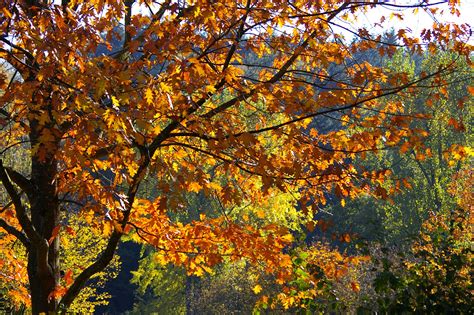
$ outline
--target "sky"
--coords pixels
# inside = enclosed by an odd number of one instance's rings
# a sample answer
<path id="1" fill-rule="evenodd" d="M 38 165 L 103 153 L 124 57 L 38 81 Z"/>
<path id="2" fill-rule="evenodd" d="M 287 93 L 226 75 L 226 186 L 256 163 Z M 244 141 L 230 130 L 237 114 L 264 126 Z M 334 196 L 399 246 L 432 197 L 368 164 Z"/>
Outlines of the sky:
<path id="1" fill-rule="evenodd" d="M 358 19 L 360 24 L 369 26 L 379 21 L 382 16 L 388 17 L 392 13 L 403 13 L 405 18 L 402 22 L 395 18 L 385 22 L 384 28 L 391 27 L 395 29 L 404 28 L 408 28 L 412 30 L 413 34 L 420 34 L 421 30 L 427 28 L 431 28 L 436 19 L 426 11 L 419 8 L 417 15 L 411 13 L 412 9 L 406 9 L 402 10 L 387 6 L 380 6 L 364 14 L 360 13 Z M 474 44 L 474 0 L 461 0 L 461 4 L 459 8 L 460 16 L 450 14 L 448 5 L 445 3 L 435 6 L 439 8 L 439 12 L 444 11 L 444 15 L 437 15 L 436 18 L 439 22 L 453 22 L 459 24 L 466 23 L 470 25 L 473 33 L 469 41 L 470 44 Z M 403 5 L 407 5 L 419 3 L 421 1 L 405 0 L 391 0 L 385 2 L 389 3 Z M 378 29 L 377 33 L 383 29 Z"/>
<path id="2" fill-rule="evenodd" d="M 400 28 L 410 28 L 414 35 L 419 35 L 422 29 L 431 28 L 435 18 L 424 10 L 420 9 L 416 15 L 411 13 L 412 9 L 404 9 L 402 10 L 388 6 L 379 5 L 366 13 L 358 13 L 358 23 L 352 25 L 357 27 L 366 26 L 369 30 L 373 27 L 374 23 L 378 22 L 382 16 L 388 17 L 392 13 L 402 13 L 405 17 L 404 21 L 400 21 L 393 19 L 384 23 L 384 28 L 372 29 L 373 33 L 380 33 L 392 27 L 396 30 Z M 445 14 L 436 17 L 439 22 L 454 22 L 458 24 L 466 23 L 470 24 L 473 34 L 469 40 L 470 44 L 474 45 L 474 0 L 461 0 L 460 11 L 461 15 L 458 17 L 450 14 L 447 2 L 447 0 L 429 0 L 429 2 L 445 2 L 436 6 Z M 418 4 L 424 0 L 385 0 L 386 4 L 407 5 L 413 5 Z M 134 11 L 138 12 L 149 11 L 143 6 L 139 6 L 135 3 Z M 352 36 L 346 35 L 347 39 Z M 59 0 L 54 1 L 59 3 Z"/>

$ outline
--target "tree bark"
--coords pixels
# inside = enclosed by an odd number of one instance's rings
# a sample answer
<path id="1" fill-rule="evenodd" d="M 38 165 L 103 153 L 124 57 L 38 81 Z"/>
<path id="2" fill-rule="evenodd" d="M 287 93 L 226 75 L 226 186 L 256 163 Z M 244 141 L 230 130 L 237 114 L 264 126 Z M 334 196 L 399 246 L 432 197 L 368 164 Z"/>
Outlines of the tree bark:
<path id="1" fill-rule="evenodd" d="M 32 187 L 36 190 L 30 201 L 31 219 L 31 224 L 41 238 L 40 242 L 33 243 L 28 254 L 28 275 L 29 279 L 33 314 L 56 312 L 58 304 L 53 295 L 55 289 L 59 284 L 60 277 L 59 254 L 59 237 L 55 237 L 54 232 L 55 228 L 59 228 L 60 221 L 59 204 L 55 181 L 57 173 L 57 165 L 56 154 L 60 137 L 56 135 L 54 141 L 42 142 L 40 137 L 46 128 L 51 134 L 55 134 L 53 125 L 40 125 L 37 120 L 30 120 L 30 137 L 32 148 L 36 148 L 32 154 L 31 180 Z"/>

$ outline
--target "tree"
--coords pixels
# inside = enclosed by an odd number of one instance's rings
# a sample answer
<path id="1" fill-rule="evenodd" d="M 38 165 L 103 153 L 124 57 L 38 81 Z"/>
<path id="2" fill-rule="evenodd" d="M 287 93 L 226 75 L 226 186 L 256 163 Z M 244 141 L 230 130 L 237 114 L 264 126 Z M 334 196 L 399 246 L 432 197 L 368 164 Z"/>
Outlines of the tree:
<path id="1" fill-rule="evenodd" d="M 276 288 L 275 281 L 271 282 L 257 264 L 252 266 L 244 261 L 231 261 L 226 258 L 218 268 L 214 268 L 211 274 L 205 275 L 203 270 L 191 275 L 181 266 L 171 266 L 159 259 L 160 253 L 156 255 L 151 245 L 142 248 L 143 253 L 138 270 L 132 272 L 133 276 L 132 282 L 138 286 L 136 300 L 139 302 L 134 305 L 133 313 L 139 314 L 152 312 L 165 313 L 184 313 L 188 314 L 201 313 L 209 313 L 210 309 L 231 313 L 237 310 L 251 313 L 258 296 L 252 290 L 257 284 L 271 288 Z M 287 228 L 294 234 L 302 231 L 302 226 L 311 218 L 312 214 L 304 215 L 296 209 L 298 194 L 284 193 L 276 189 L 270 189 L 264 199 L 256 201 L 241 199 L 241 205 L 229 207 L 225 207 L 216 196 L 206 196 L 203 192 L 197 193 L 187 193 L 182 202 L 185 210 L 170 215 L 170 220 L 177 220 L 186 223 L 196 220 L 203 214 L 207 217 L 215 218 L 224 214 L 228 219 L 234 222 L 241 221 L 257 228 L 275 224 L 283 228 Z M 149 197 L 153 192 L 154 181 L 147 177 L 143 187 L 143 193 Z"/>
<path id="2" fill-rule="evenodd" d="M 464 240 L 471 238 L 466 228 L 470 215 L 468 205 L 472 198 L 467 192 L 461 190 L 470 180 L 468 172 L 462 170 L 468 168 L 472 159 L 472 100 L 468 86 L 472 79 L 472 71 L 461 60 L 460 68 L 465 70 L 445 77 L 446 85 L 419 94 L 412 98 L 405 97 L 403 101 L 408 113 L 424 110 L 430 113 L 430 118 L 411 123 L 410 128 L 420 128 L 427 134 L 422 147 L 403 153 L 403 147 L 382 151 L 370 158 L 359 162 L 369 167 L 384 165 L 393 172 L 395 180 L 386 182 L 383 187 L 397 191 L 387 200 L 375 200 L 371 198 L 360 198 L 343 208 L 334 204 L 330 210 L 335 223 L 331 232 L 346 233 L 350 230 L 360 238 L 355 247 L 370 253 L 371 262 L 361 265 L 357 273 L 361 279 L 361 291 L 354 297 L 338 291 L 337 299 L 345 305 L 355 301 L 353 311 L 359 310 L 387 312 L 465 312 L 470 293 L 469 270 L 470 270 L 469 243 Z M 387 62 L 387 66 L 428 71 L 437 67 L 438 63 L 448 59 L 455 60 L 457 56 L 441 53 L 433 55 L 411 56 L 401 49 Z M 464 200 L 464 209 L 458 205 L 460 200 Z M 458 188 L 453 190 L 453 177 Z"/>
<path id="3" fill-rule="evenodd" d="M 79 272 L 81 267 L 90 264 L 95 258 L 96 252 L 90 249 L 104 249 L 107 240 L 99 235 L 79 217 L 74 216 L 74 212 L 61 214 L 61 220 L 68 222 L 66 232 L 61 239 L 61 249 L 60 258 L 62 262 L 61 267 L 61 286 L 57 287 L 57 294 L 65 289 L 75 275 Z M 0 229 L 1 241 L 1 248 L 5 249 L 0 256 L 0 290 L 3 300 L 0 308 L 7 312 L 24 310 L 31 306 L 28 291 L 28 280 L 26 266 L 26 256 L 25 249 L 14 235 L 5 233 Z M 93 312 L 96 306 L 106 304 L 110 296 L 107 292 L 98 293 L 97 289 L 103 286 L 106 281 L 114 276 L 119 266 L 119 262 L 116 256 L 105 270 L 94 275 L 90 286 L 81 291 L 76 300 L 71 305 L 70 310 L 74 312 Z M 27 173 L 30 167 L 28 158 L 29 150 L 24 146 L 16 146 L 14 150 L 6 150 L 2 155 L 2 160 L 6 166 L 10 166 L 22 173 Z M 3 208 L 4 215 L 10 224 L 18 229 L 19 225 L 11 209 Z M 0 197 L 5 205 L 8 201 L 8 196 L 4 190 L 0 188 Z M 14 79 L 8 68 L 3 71 L 10 79 Z M 76 231 L 81 232 L 76 235 Z"/>
<path id="4" fill-rule="evenodd" d="M 448 213 L 440 213 L 431 215 L 424 223 L 418 240 L 413 245 L 414 261 L 405 261 L 406 273 L 401 275 L 401 280 L 405 288 L 398 288 L 397 298 L 391 307 L 396 310 L 401 309 L 415 312 L 421 310 L 431 312 L 469 312 L 473 295 L 472 290 L 473 285 L 472 278 L 473 257 L 471 243 L 473 237 L 471 227 L 472 223 L 472 193 L 465 190 L 472 178 L 472 170 L 464 170 L 455 176 L 457 181 L 468 181 L 463 183 L 458 183 L 457 186 L 461 186 L 464 192 L 453 192 L 465 197 L 471 201 L 465 209 L 459 206 Z"/>
<path id="5" fill-rule="evenodd" d="M 435 89 L 418 93 L 412 97 L 404 97 L 402 100 L 407 113 L 419 113 L 423 110 L 430 118 L 410 122 L 410 128 L 417 128 L 424 137 L 423 145 L 415 149 L 393 147 L 379 152 L 368 159 L 353 162 L 372 169 L 379 168 L 391 169 L 396 180 L 385 183 L 385 189 L 394 191 L 390 201 L 363 197 L 353 201 L 345 207 L 334 205 L 328 211 L 335 222 L 334 228 L 341 234 L 350 230 L 362 239 L 370 241 L 376 240 L 383 242 L 385 246 L 410 244 L 419 233 L 421 225 L 428 217 L 430 213 L 439 213 L 448 212 L 456 207 L 456 202 L 448 191 L 452 176 L 471 161 L 472 155 L 472 98 L 468 88 L 472 81 L 473 74 L 468 65 L 454 55 L 442 53 L 410 56 L 405 50 L 401 49 L 394 54 L 393 58 L 385 61 L 386 67 L 404 68 L 408 72 L 415 73 L 417 69 L 428 72 L 434 69 L 447 60 L 458 62 L 459 71 L 444 77 L 445 84 Z"/>
<path id="6" fill-rule="evenodd" d="M 451 210 L 437 213 L 433 212 L 423 223 L 418 236 L 407 250 L 398 253 L 394 251 L 381 259 L 384 266 L 383 270 L 379 270 L 374 282 L 375 291 L 371 292 L 371 298 L 376 297 L 379 310 L 383 312 L 396 313 L 404 312 L 453 313 L 464 313 L 469 312 L 472 302 L 472 250 L 471 246 L 472 236 L 472 192 L 471 186 L 473 171 L 467 168 L 461 170 L 453 176 L 448 190 L 456 204 Z M 368 266 L 372 273 L 378 269 L 377 262 Z"/>
<path id="7" fill-rule="evenodd" d="M 390 71 L 352 58 L 356 53 L 373 47 L 383 39 L 354 24 L 355 14 L 383 4 L 377 2 L 315 1 L 160 1 L 15 1 L 2 0 L 0 57 L 8 62 L 21 79 L 14 81 L 1 76 L 1 153 L 15 149 L 18 143 L 28 143 L 31 168 L 27 174 L 0 163 L 0 181 L 10 200 L 2 204 L 1 228 L 25 246 L 28 280 L 33 314 L 67 309 L 93 276 L 108 266 L 123 235 L 131 234 L 159 250 L 161 261 L 185 266 L 189 273 L 201 274 L 224 259 L 258 261 L 281 279 L 288 276 L 292 261 L 282 249 L 292 241 L 288 230 L 272 224 L 258 229 L 227 217 L 209 218 L 205 216 L 186 224 L 170 219 L 169 212 L 183 210 L 183 192 L 213 194 L 225 206 L 240 203 L 242 199 L 260 201 L 273 189 L 299 194 L 300 209 L 305 213 L 315 204 L 325 203 L 326 193 L 334 191 L 345 198 L 364 193 L 385 196 L 386 192 L 381 184 L 388 173 L 384 171 L 367 172 L 351 164 L 349 160 L 357 154 L 404 142 L 405 147 L 417 147 L 421 141 L 417 130 L 407 129 L 407 122 L 418 117 L 404 116 L 400 101 L 382 102 L 383 98 L 393 95 L 407 95 L 442 83 L 443 76 L 455 70 L 455 63 L 448 63 L 431 73 L 420 72 L 410 77 L 403 71 Z M 57 294 L 61 279 L 60 234 L 67 230 L 68 222 L 61 219 L 61 212 L 74 213 L 108 238 L 106 248 L 98 251 L 96 260 L 79 272 L 65 291 Z M 469 27 L 436 23 L 431 30 L 424 30 L 419 38 L 404 28 L 397 32 L 397 44 L 384 43 L 378 53 L 391 55 L 398 44 L 420 53 L 426 45 L 430 52 L 441 46 L 468 58 L 472 47 L 466 44 Z M 340 130 L 323 133 L 308 125 L 314 117 L 347 112 L 350 122 L 365 127 L 355 133 Z M 139 192 L 146 175 L 156 178 L 157 198 L 148 198 Z M 384 4 L 398 9 L 438 11 L 424 1 L 412 6 Z M 340 31 L 352 32 L 363 40 L 352 44 L 346 42 Z M 121 41 L 121 48 L 113 50 L 111 41 Z M 456 1 L 450 1 L 449 9 L 456 13 Z M 248 127 L 249 118 L 255 122 L 253 129 Z M 402 20 L 402 14 L 394 12 L 393 17 Z M 353 31 L 340 21 L 352 23 Z M 5 217 L 5 213 L 14 213 L 14 218 Z"/>
<path id="8" fill-rule="evenodd" d="M 53 293 L 59 295 L 70 285 L 72 280 L 81 270 L 82 266 L 86 266 L 95 260 L 96 251 L 105 248 L 106 240 L 99 235 L 85 222 L 80 222 L 78 217 L 67 218 L 68 225 L 65 233 L 61 238 L 61 277 L 60 284 Z M 4 250 L 0 255 L 0 289 L 3 299 L 1 309 L 7 311 L 28 309 L 31 305 L 29 297 L 26 258 L 25 250 L 13 235 L 1 231 L 1 246 Z M 70 311 L 74 312 L 87 313 L 92 313 L 97 305 L 107 305 L 110 294 L 97 290 L 104 286 L 107 280 L 114 277 L 120 265 L 116 256 L 106 269 L 94 275 L 89 286 L 80 292 L 77 298 L 70 306 Z M 11 219 L 15 215 L 8 209 L 4 215 Z M 14 227 L 19 223 L 13 224 L 14 220 L 9 220 Z"/>
<path id="9" fill-rule="evenodd" d="M 85 222 L 81 222 L 81 218 L 64 212 L 61 217 L 67 224 L 66 232 L 61 238 L 61 286 L 57 287 L 55 294 L 60 294 L 71 281 L 80 271 L 82 266 L 90 264 L 95 258 L 97 249 L 104 249 L 107 239 L 103 238 Z M 0 247 L 4 249 L 0 255 L 0 291 L 3 299 L 0 309 L 7 312 L 24 310 L 31 306 L 29 297 L 26 258 L 25 249 L 13 234 L 7 234 L 4 230 L 0 230 Z M 93 312 L 96 306 L 106 304 L 110 296 L 107 292 L 98 293 L 97 289 L 103 286 L 106 281 L 114 276 L 119 266 L 118 256 L 116 257 L 105 270 L 94 275 L 90 286 L 81 291 L 77 298 L 71 305 L 70 310 L 74 312 L 87 313 Z M 17 147 L 15 152 L 9 151 L 2 156 L 6 165 L 14 165 L 17 170 L 26 171 L 28 168 L 25 162 L 28 151 L 24 148 Z M 12 209 L 4 209 L 4 216 L 12 227 L 20 228 Z M 6 193 L 0 189 L 0 198 L 6 199 Z M 67 219 L 63 215 L 68 215 Z"/>

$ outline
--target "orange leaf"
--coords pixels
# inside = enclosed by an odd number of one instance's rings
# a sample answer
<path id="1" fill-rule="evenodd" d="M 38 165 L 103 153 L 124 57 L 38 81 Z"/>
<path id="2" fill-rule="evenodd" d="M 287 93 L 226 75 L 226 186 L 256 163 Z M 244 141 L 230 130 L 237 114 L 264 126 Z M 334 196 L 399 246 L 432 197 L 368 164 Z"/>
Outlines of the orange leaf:
<path id="1" fill-rule="evenodd" d="M 341 235 L 341 241 L 343 242 L 350 243 L 351 239 L 350 235 L 347 233 L 345 233 Z"/>
<path id="2" fill-rule="evenodd" d="M 315 228 L 315 222 L 313 221 L 311 221 L 306 224 L 306 228 L 307 228 L 309 232 L 313 232 Z"/>
<path id="3" fill-rule="evenodd" d="M 12 18 L 12 14 L 11 13 L 8 9 L 4 7 L 3 9 L 2 7 L 2 10 L 5 16 L 9 17 L 7 18 Z"/>
<path id="4" fill-rule="evenodd" d="M 472 95 L 474 95 L 474 86 L 468 86 L 467 88 L 468 92 Z"/>
<path id="5" fill-rule="evenodd" d="M 400 150 L 401 153 L 406 153 L 409 149 L 410 148 L 410 144 L 409 142 L 405 142 L 401 145 Z"/>
<path id="6" fill-rule="evenodd" d="M 72 278 L 73 274 L 72 270 L 69 269 L 64 276 L 64 280 L 67 286 L 70 286 L 72 284 L 73 280 Z"/>
<path id="7" fill-rule="evenodd" d="M 409 189 L 413 188 L 412 187 L 411 183 L 406 179 L 403 179 L 402 181 L 404 186 Z"/>
<path id="8" fill-rule="evenodd" d="M 353 291 L 355 292 L 359 292 L 360 290 L 360 286 L 359 284 L 355 282 L 351 282 L 351 286 Z"/>
<path id="9" fill-rule="evenodd" d="M 51 245 L 54 240 L 57 236 L 60 230 L 61 225 L 57 225 L 53 230 L 51 236 L 48 241 L 49 245 Z"/>
<path id="10" fill-rule="evenodd" d="M 65 287 L 61 286 L 57 286 L 48 296 L 48 300 L 57 299 L 63 296 L 67 291 L 67 289 Z"/>

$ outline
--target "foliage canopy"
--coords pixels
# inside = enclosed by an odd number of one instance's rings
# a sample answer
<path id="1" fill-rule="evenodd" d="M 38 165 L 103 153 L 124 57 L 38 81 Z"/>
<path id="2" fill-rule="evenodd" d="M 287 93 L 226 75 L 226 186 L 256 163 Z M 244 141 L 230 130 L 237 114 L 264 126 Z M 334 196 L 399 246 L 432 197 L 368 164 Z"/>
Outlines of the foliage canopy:
<path id="1" fill-rule="evenodd" d="M 25 172 L 0 162 L 0 180 L 8 199 L 2 202 L 0 230 L 19 240 L 26 250 L 27 273 L 33 313 L 67 310 L 91 278 L 108 266 L 123 235 L 151 244 L 158 250 L 160 262 L 186 266 L 189 274 L 201 274 L 226 259 L 261 263 L 283 283 L 290 275 L 293 262 L 283 249 L 292 242 L 288 229 L 273 223 L 258 227 L 229 217 L 225 211 L 246 201 L 256 206 L 277 190 L 294 195 L 303 214 L 308 214 L 325 204 L 328 193 L 334 193 L 345 200 L 364 194 L 385 198 L 388 194 L 383 184 L 389 170 L 366 170 L 350 162 L 358 155 L 399 144 L 402 152 L 422 146 L 424 132 L 409 125 L 413 119 L 427 119 L 426 115 L 406 112 L 402 101 L 395 96 L 406 96 L 446 84 L 446 75 L 456 70 L 456 63 L 450 61 L 429 72 L 409 73 L 404 69 L 388 69 L 355 59 L 358 53 L 376 48 L 380 55 L 392 56 L 399 45 L 415 53 L 450 50 L 470 61 L 471 46 L 467 44 L 469 26 L 437 23 L 420 34 L 410 34 L 409 28 L 398 30 L 395 42 L 384 42 L 383 38 L 357 26 L 355 16 L 380 5 L 415 11 L 421 8 L 437 15 L 439 11 L 427 1 L 408 6 L 375 2 L 247 0 L 239 1 L 133 1 L 78 1 L 2 0 L 0 20 L 0 57 L 8 63 L 13 73 L 13 78 L 0 77 L 1 162 L 5 153 L 22 145 L 27 145 L 30 170 Z M 71 216 L 78 216 L 93 230 L 101 232 L 108 239 L 105 248 L 99 249 L 95 260 L 72 277 L 60 277 L 61 234 L 68 231 Z M 213 197 L 222 205 L 223 215 L 185 221 L 172 219 L 169 213 L 183 211 L 185 193 L 203 193 Z M 323 132 L 311 122 L 314 118 L 323 116 L 341 121 L 347 128 Z M 143 194 L 140 188 L 146 176 L 154 178 L 154 198 Z M 360 40 L 349 43 L 340 30 L 354 34 Z M 457 1 L 449 1 L 449 9 L 457 14 Z M 403 21 L 403 14 L 395 13 L 390 17 Z M 441 98 L 447 91 L 442 89 L 435 97 Z M 454 148 L 460 156 L 467 153 Z"/>

